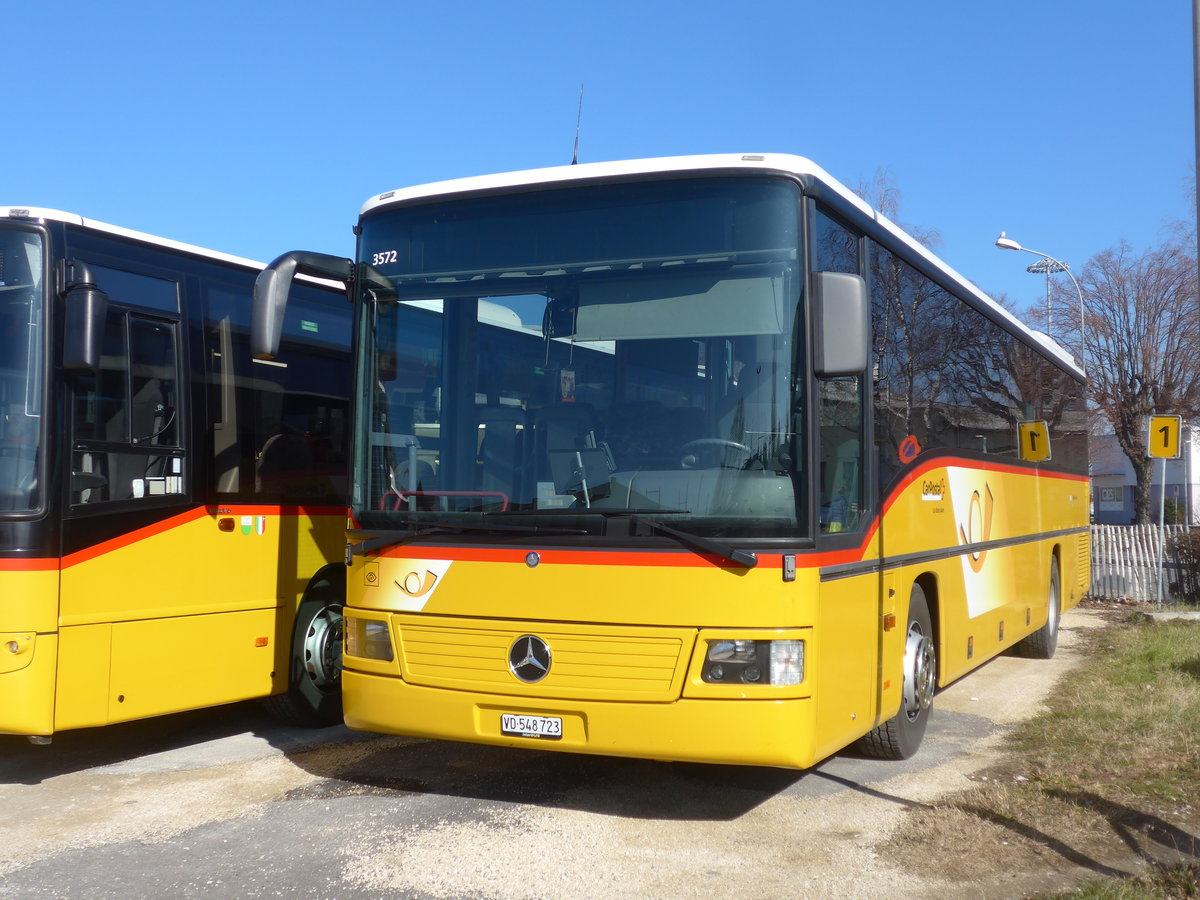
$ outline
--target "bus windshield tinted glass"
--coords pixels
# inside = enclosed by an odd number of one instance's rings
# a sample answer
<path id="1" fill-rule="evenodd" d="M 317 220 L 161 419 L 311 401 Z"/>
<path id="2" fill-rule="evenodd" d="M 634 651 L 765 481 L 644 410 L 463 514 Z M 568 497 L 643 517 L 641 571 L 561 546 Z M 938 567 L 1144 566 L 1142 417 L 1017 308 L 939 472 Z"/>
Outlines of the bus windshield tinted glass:
<path id="1" fill-rule="evenodd" d="M 366 345 L 355 488 L 355 509 L 364 527 L 394 527 L 418 512 L 422 521 L 515 523 L 614 534 L 622 516 L 649 515 L 695 534 L 722 536 L 795 536 L 804 518 L 798 426 L 804 409 L 796 392 L 796 306 L 800 294 L 798 189 L 788 180 L 756 178 L 710 178 L 600 185 L 453 201 L 382 211 L 361 223 Z"/>
<path id="2" fill-rule="evenodd" d="M 35 511 L 40 505 L 38 469 L 42 418 L 41 327 L 44 298 L 42 237 L 37 233 L 0 226 L 0 514 Z"/>

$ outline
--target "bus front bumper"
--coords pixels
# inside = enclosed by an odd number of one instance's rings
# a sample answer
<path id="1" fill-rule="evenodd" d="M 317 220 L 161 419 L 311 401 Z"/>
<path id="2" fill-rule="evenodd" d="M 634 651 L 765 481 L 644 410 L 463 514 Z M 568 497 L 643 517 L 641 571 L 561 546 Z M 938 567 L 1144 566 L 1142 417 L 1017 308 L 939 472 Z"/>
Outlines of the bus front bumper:
<path id="1" fill-rule="evenodd" d="M 806 768 L 816 763 L 813 736 L 813 700 L 805 698 L 774 700 L 721 699 L 683 699 L 667 703 L 616 702 L 540 699 L 415 686 L 395 677 L 368 674 L 347 669 L 342 674 L 345 723 L 353 730 L 534 749 L 676 761 Z M 505 734 L 501 724 L 504 716 L 560 722 L 560 735 L 536 737 Z"/>

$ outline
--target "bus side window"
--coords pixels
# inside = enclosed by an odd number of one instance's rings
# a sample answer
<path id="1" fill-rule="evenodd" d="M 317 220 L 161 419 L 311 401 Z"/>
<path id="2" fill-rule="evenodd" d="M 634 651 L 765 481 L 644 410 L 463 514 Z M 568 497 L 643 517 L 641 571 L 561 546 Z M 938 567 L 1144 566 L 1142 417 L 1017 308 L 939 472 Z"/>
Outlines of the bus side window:
<path id="1" fill-rule="evenodd" d="M 860 530 L 864 525 L 863 411 L 866 404 L 863 377 L 826 378 L 818 382 L 820 461 L 819 481 L 820 503 L 820 532 L 826 534 Z M 838 220 L 815 203 L 812 210 L 811 264 L 814 270 L 859 274 L 862 268 L 861 233 Z"/>
<path id="2" fill-rule="evenodd" d="M 184 492 L 184 456 L 180 441 L 178 324 L 155 315 L 109 307 L 99 371 L 75 376 L 73 389 L 71 499 L 73 505 L 93 505 L 97 503 L 179 495 Z M 168 309 L 167 294 L 175 290 L 174 283 L 120 272 L 121 277 L 111 279 L 118 287 L 114 299 L 119 301 L 142 296 L 136 289 L 142 280 L 151 283 L 158 305 Z M 95 266 L 106 278 L 116 272 Z"/>
<path id="3" fill-rule="evenodd" d="M 820 530 L 826 534 L 854 531 L 861 529 L 863 507 L 862 422 L 863 400 L 862 377 L 826 379 L 819 382 L 818 399 L 820 410 Z"/>

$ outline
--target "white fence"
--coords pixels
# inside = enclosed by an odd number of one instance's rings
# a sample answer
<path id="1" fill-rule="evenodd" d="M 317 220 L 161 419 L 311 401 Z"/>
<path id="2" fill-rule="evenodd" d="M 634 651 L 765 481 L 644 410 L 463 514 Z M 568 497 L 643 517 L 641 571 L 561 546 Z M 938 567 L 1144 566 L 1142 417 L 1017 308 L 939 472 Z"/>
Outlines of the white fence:
<path id="1" fill-rule="evenodd" d="M 1131 599 L 1146 602 L 1157 602 L 1159 595 L 1160 528 L 1156 525 L 1132 525 L 1128 526 L 1092 525 L 1091 530 L 1091 588 L 1088 595 L 1094 599 L 1119 600 Z M 1179 580 L 1175 570 L 1176 566 L 1169 549 L 1172 536 L 1183 531 L 1185 526 L 1164 526 L 1167 548 L 1162 557 L 1165 574 L 1163 601 L 1171 600 L 1170 584 Z"/>

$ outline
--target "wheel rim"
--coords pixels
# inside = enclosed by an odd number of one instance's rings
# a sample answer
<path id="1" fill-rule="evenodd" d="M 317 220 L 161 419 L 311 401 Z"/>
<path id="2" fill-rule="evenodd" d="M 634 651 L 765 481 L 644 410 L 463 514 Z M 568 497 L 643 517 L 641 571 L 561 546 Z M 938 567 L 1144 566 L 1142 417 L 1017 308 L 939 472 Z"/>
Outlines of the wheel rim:
<path id="1" fill-rule="evenodd" d="M 1056 641 L 1059 622 L 1059 613 L 1060 603 L 1057 570 L 1052 571 L 1049 593 L 1049 604 L 1047 629 L 1049 640 Z"/>
<path id="2" fill-rule="evenodd" d="M 931 707 L 933 694 L 935 659 L 932 641 L 923 632 L 919 623 L 914 621 L 910 623 L 906 642 L 903 692 L 904 710 L 910 720 L 918 717 L 922 711 Z"/>
<path id="3" fill-rule="evenodd" d="M 303 647 L 305 667 L 311 681 L 321 690 L 329 690 L 336 687 L 339 681 L 342 661 L 343 618 L 339 609 L 327 606 L 315 616 L 309 625 Z"/>

